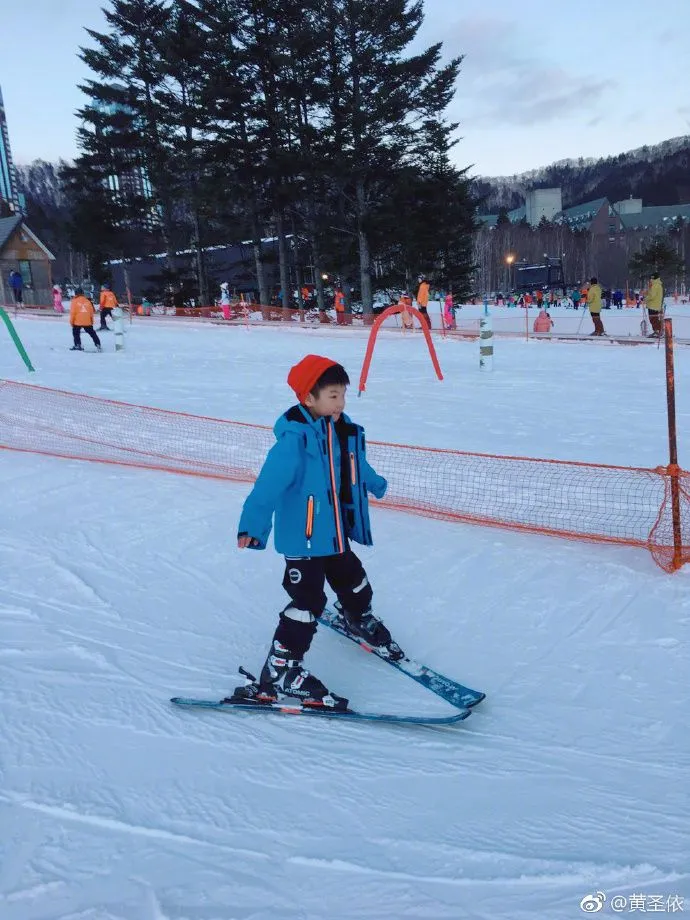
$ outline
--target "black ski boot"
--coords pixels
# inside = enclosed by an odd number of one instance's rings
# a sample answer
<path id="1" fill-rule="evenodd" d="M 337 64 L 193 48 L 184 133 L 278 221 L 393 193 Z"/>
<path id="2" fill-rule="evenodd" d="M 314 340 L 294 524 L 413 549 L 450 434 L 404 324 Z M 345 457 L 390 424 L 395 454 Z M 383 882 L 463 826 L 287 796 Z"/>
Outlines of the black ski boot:
<path id="1" fill-rule="evenodd" d="M 327 687 L 304 667 L 301 659 L 293 658 L 291 651 L 275 640 L 261 672 L 258 683 L 259 694 L 257 698 L 274 699 L 279 700 L 287 697 L 298 700 L 305 706 L 320 706 L 337 709 L 346 709 L 349 701 L 330 692 Z"/>
<path id="2" fill-rule="evenodd" d="M 342 616 L 349 631 L 374 649 L 377 654 L 392 661 L 397 661 L 405 657 L 401 648 L 392 638 L 390 632 L 383 622 L 374 615 L 370 607 L 361 615 L 354 614 L 344 609 L 340 603 L 336 601 L 334 606 L 338 613 Z"/>

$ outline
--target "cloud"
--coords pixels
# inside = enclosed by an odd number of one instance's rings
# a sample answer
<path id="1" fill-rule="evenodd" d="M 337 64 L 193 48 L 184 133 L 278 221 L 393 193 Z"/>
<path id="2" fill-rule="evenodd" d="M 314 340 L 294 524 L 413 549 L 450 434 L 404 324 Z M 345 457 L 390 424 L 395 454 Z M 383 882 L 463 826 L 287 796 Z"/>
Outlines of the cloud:
<path id="1" fill-rule="evenodd" d="M 462 52 L 465 56 L 455 98 L 450 115 L 462 121 L 463 129 L 505 125 L 533 126 L 551 122 L 574 113 L 591 113 L 591 122 L 600 117 L 597 108 L 605 93 L 616 86 L 616 81 L 570 71 L 558 61 L 554 60 L 531 40 L 521 40 L 524 24 L 515 20 L 493 16 L 474 16 L 460 19 L 443 28 L 444 52 L 450 57 Z"/>
<path id="2" fill-rule="evenodd" d="M 488 81 L 475 81 L 470 93 L 459 91 L 455 102 L 465 110 L 464 124 L 484 127 L 499 124 L 530 126 L 549 122 L 571 115 L 576 111 L 585 112 L 595 110 L 599 101 L 606 92 L 615 85 L 614 81 L 575 76 L 562 68 L 530 67 L 528 72 L 520 65 L 493 75 Z"/>
<path id="3" fill-rule="evenodd" d="M 516 23 L 511 20 L 494 16 L 467 16 L 450 24 L 446 22 L 439 30 L 440 34 L 438 40 L 442 40 L 444 44 L 444 51 L 450 56 L 456 55 L 458 47 L 463 53 L 471 51 L 472 56 L 487 57 L 492 55 L 497 45 L 509 44 L 515 33 Z"/>

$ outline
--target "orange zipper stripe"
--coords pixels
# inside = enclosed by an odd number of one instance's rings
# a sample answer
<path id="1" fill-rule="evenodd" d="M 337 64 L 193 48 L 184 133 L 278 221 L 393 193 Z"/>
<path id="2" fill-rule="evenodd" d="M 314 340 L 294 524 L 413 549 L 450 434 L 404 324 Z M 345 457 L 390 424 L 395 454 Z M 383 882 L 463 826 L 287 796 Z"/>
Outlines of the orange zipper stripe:
<path id="1" fill-rule="evenodd" d="M 339 491 L 336 485 L 335 471 L 333 461 L 332 424 L 328 422 L 328 445 L 330 473 L 336 528 L 336 532 L 339 551 L 341 554 L 344 550 L 341 520 L 340 518 L 339 495 Z"/>
<path id="2" fill-rule="evenodd" d="M 308 541 L 311 538 L 313 530 L 314 506 L 314 500 L 313 496 L 308 496 L 307 507 L 306 525 L 305 532 Z"/>
<path id="3" fill-rule="evenodd" d="M 355 456 L 353 452 L 350 452 L 349 456 L 350 460 L 351 479 L 351 483 L 354 487 L 357 483 L 356 472 Z"/>

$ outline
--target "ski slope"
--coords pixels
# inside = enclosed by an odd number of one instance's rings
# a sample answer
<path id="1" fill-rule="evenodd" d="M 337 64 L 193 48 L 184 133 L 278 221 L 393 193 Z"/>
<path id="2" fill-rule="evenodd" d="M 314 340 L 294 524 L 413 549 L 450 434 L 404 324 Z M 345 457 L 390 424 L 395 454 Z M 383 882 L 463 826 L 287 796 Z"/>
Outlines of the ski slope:
<path id="1" fill-rule="evenodd" d="M 445 523 L 375 508 L 373 548 L 360 551 L 374 587 L 376 608 L 407 652 L 489 695 L 467 721 L 438 729 L 178 711 L 167 703 L 170 695 L 223 696 L 233 687 L 238 664 L 261 666 L 283 600 L 281 559 L 274 553 L 239 553 L 233 546 L 245 485 L 4 452 L 0 452 L 0 626 L 0 917 L 4 920 L 482 920 L 568 920 L 582 916 L 581 899 L 599 890 L 608 897 L 600 915 L 611 915 L 613 897 L 685 897 L 690 911 L 688 710 L 690 574 L 665 575 L 644 552 Z M 663 352 L 656 349 L 498 340 L 493 374 L 479 375 L 477 342 L 435 340 L 446 380 L 435 380 L 421 337 L 382 332 L 363 399 L 351 395 L 347 411 L 376 439 L 500 453 L 652 466 L 666 461 Z M 326 353 L 347 365 L 356 388 L 366 340 L 357 330 L 284 330 L 133 324 L 124 353 L 72 354 L 66 320 L 18 318 L 17 328 L 38 371 L 28 378 L 8 340 L 0 337 L 0 376 L 166 408 L 268 424 L 292 402 L 286 372 L 306 352 Z M 329 631 L 320 630 L 308 658 L 315 673 L 355 705 L 380 711 L 445 714 L 448 705 Z M 678 418 L 681 464 L 688 466 L 690 350 L 677 349 Z"/>

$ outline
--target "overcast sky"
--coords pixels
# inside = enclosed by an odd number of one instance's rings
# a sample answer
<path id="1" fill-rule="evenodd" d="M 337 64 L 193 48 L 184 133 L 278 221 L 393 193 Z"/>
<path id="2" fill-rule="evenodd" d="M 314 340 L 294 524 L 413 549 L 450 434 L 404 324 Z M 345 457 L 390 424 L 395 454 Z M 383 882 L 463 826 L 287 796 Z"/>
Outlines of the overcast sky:
<path id="1" fill-rule="evenodd" d="M 608 155 L 690 132 L 690 0 L 426 0 L 426 19 L 418 40 L 427 44 L 442 40 L 446 56 L 466 55 L 450 115 L 459 123 L 461 140 L 452 155 L 459 166 L 472 165 L 473 175 L 509 175 L 569 157 Z M 76 86 L 87 74 L 76 53 L 85 40 L 84 27 L 103 28 L 102 0 L 1 0 L 0 78 L 15 162 L 75 157 L 75 111 L 84 101 Z"/>

